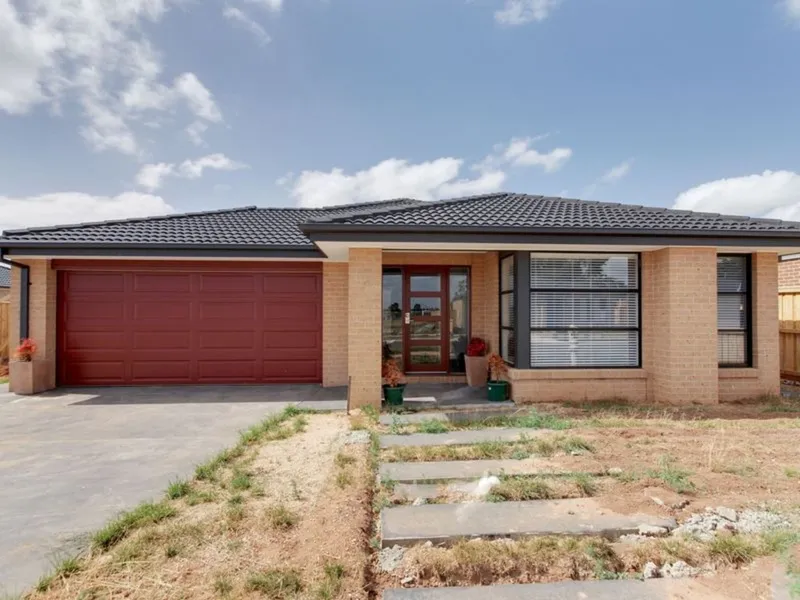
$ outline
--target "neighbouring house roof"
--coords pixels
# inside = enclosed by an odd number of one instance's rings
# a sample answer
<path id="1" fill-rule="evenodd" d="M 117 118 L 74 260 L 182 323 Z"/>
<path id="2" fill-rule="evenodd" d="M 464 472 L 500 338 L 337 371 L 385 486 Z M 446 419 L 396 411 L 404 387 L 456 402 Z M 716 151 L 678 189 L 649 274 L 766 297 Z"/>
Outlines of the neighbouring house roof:
<path id="1" fill-rule="evenodd" d="M 157 250 L 164 256 L 210 255 L 224 251 L 246 256 L 278 255 L 316 257 L 324 256 L 314 242 L 362 240 L 469 241 L 523 241 L 527 243 L 576 243 L 647 236 L 647 243 L 667 243 L 667 239 L 681 237 L 686 244 L 692 239 L 726 238 L 729 244 L 746 239 L 764 245 L 800 248 L 800 223 L 631 205 L 508 193 L 497 193 L 433 202 L 406 199 L 314 209 L 254 207 L 136 219 L 8 231 L 0 239 L 0 249 L 44 255 L 53 254 L 55 249 L 75 255 L 110 254 L 142 254 L 143 250 Z"/>
<path id="2" fill-rule="evenodd" d="M 10 269 L 4 266 L 0 265 L 0 289 L 7 288 L 11 288 L 11 278 Z"/>

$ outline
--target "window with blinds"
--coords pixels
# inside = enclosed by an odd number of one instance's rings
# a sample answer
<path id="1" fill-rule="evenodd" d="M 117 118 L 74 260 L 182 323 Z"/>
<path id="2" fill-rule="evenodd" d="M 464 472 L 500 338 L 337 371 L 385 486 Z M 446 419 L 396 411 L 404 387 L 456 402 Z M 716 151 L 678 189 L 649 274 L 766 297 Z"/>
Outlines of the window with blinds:
<path id="1" fill-rule="evenodd" d="M 718 361 L 720 366 L 750 366 L 750 357 L 749 270 L 749 257 L 745 255 L 721 255 L 717 257 L 718 329 Z"/>
<path id="2" fill-rule="evenodd" d="M 516 364 L 516 341 L 515 328 L 516 324 L 515 311 L 515 263 L 514 256 L 512 255 L 501 259 L 500 264 L 500 353 L 501 357 L 512 366 Z"/>
<path id="3" fill-rule="evenodd" d="M 636 367 L 640 365 L 639 257 L 635 254 L 606 254 L 530 253 L 531 368 L 591 368 Z"/>

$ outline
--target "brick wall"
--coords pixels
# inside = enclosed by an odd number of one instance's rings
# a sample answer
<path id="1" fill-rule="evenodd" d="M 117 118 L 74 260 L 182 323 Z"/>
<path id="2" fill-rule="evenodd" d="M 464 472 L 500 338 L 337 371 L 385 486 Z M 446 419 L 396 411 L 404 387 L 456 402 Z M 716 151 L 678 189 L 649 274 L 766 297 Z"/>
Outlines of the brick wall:
<path id="1" fill-rule="evenodd" d="M 512 386 L 512 398 L 516 403 L 555 402 L 567 401 L 574 402 L 588 402 L 601 400 L 618 399 L 642 403 L 646 401 L 648 374 L 642 369 L 586 369 L 576 370 L 568 369 L 538 370 L 510 369 L 508 378 Z"/>
<path id="2" fill-rule="evenodd" d="M 778 281 L 780 291 L 800 290 L 800 259 L 796 259 L 779 262 L 778 271 Z"/>
<path id="3" fill-rule="evenodd" d="M 347 385 L 348 375 L 348 263 L 323 262 L 323 386 L 327 387 Z"/>
<path id="4" fill-rule="evenodd" d="M 381 333 L 382 323 L 381 316 L 382 294 L 382 253 L 381 249 L 363 248 L 351 248 L 349 252 L 348 283 L 348 308 L 347 312 L 348 332 L 348 373 L 350 377 L 350 401 L 352 408 L 367 405 L 379 407 L 381 400 Z"/>
<path id="5" fill-rule="evenodd" d="M 41 391 L 54 388 L 56 383 L 56 329 L 57 275 L 49 260 L 28 260 L 23 261 L 30 266 L 30 304 L 29 308 L 30 328 L 30 336 L 38 346 L 35 360 L 41 361 L 43 365 L 41 380 L 36 382 L 35 389 Z M 20 271 L 16 268 L 12 268 L 12 287 L 9 330 L 10 334 L 9 344 L 12 352 L 19 343 L 19 299 Z M 13 379 L 10 383 L 11 392 L 15 389 Z"/>

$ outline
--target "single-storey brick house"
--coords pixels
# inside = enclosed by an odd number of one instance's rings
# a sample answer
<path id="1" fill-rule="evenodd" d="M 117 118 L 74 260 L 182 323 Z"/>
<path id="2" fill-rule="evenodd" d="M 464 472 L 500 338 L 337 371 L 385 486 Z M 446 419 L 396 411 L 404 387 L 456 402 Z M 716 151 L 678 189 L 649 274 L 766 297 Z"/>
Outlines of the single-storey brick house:
<path id="1" fill-rule="evenodd" d="M 411 380 L 460 381 L 468 338 L 480 335 L 508 361 L 514 401 L 526 402 L 624 397 L 636 402 L 713 403 L 779 392 L 777 296 L 779 255 L 800 252 L 800 223 L 507 193 L 498 193 L 436 202 L 402 200 L 319 209 L 249 208 L 7 232 L 0 239 L 0 258 L 13 264 L 11 344 L 28 335 L 39 344 L 37 390 L 64 385 L 109 385 L 303 382 L 334 386 L 348 385 L 353 405 L 378 404 L 380 397 L 382 348 L 387 344 Z"/>

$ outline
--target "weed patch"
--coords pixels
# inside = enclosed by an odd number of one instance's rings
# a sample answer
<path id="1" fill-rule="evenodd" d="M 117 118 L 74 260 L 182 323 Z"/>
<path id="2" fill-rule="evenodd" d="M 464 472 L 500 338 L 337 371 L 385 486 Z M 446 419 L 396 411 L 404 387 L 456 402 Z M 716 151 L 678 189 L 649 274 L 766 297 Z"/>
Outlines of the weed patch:
<path id="1" fill-rule="evenodd" d="M 487 500 L 492 502 L 509 501 L 522 501 L 542 499 L 550 499 L 555 497 L 553 490 L 550 485 L 542 479 L 533 477 L 508 477 L 501 480 L 500 484 L 493 487 L 490 493 L 487 497 Z"/>
<path id="2" fill-rule="evenodd" d="M 434 434 L 447 432 L 451 429 L 448 424 L 440 420 L 434 419 L 426 419 L 417 424 L 417 432 L 424 433 Z"/>
<path id="3" fill-rule="evenodd" d="M 345 567 L 340 563 L 330 562 L 325 564 L 324 569 L 324 579 L 316 591 L 316 597 L 322 600 L 333 600 L 340 592 L 342 585 L 342 581 L 345 575 Z"/>
<path id="4" fill-rule="evenodd" d="M 126 536 L 129 532 L 147 525 L 159 522 L 176 514 L 176 509 L 168 504 L 162 503 L 143 503 L 132 510 L 124 513 L 94 534 L 93 539 L 94 546 L 106 551 Z"/>
<path id="5" fill-rule="evenodd" d="M 175 499 L 187 496 L 191 491 L 191 485 L 188 481 L 182 480 L 176 480 L 168 484 L 166 495 L 168 499 Z"/>
<path id="6" fill-rule="evenodd" d="M 270 598 L 277 600 L 283 600 L 293 598 L 302 592 L 304 587 L 302 581 L 301 576 L 299 571 L 292 569 L 272 569 L 264 571 L 253 573 L 248 576 L 246 583 L 246 590 L 259 592 Z"/>
<path id="7" fill-rule="evenodd" d="M 236 469 L 231 480 L 230 485 L 233 490 L 242 491 L 250 489 L 253 484 L 252 479 L 249 473 Z"/>
<path id="8" fill-rule="evenodd" d="M 658 469 L 648 469 L 645 474 L 651 478 L 660 480 L 668 487 L 677 493 L 683 494 L 692 493 L 696 490 L 696 486 L 689 478 L 691 473 L 678 467 L 670 457 L 662 456 L 660 460 Z"/>
<path id="9" fill-rule="evenodd" d="M 279 504 L 268 509 L 266 514 L 270 525 L 273 529 L 284 530 L 288 530 L 292 528 L 298 523 L 299 519 L 298 515 L 290 510 L 284 504 Z"/>

